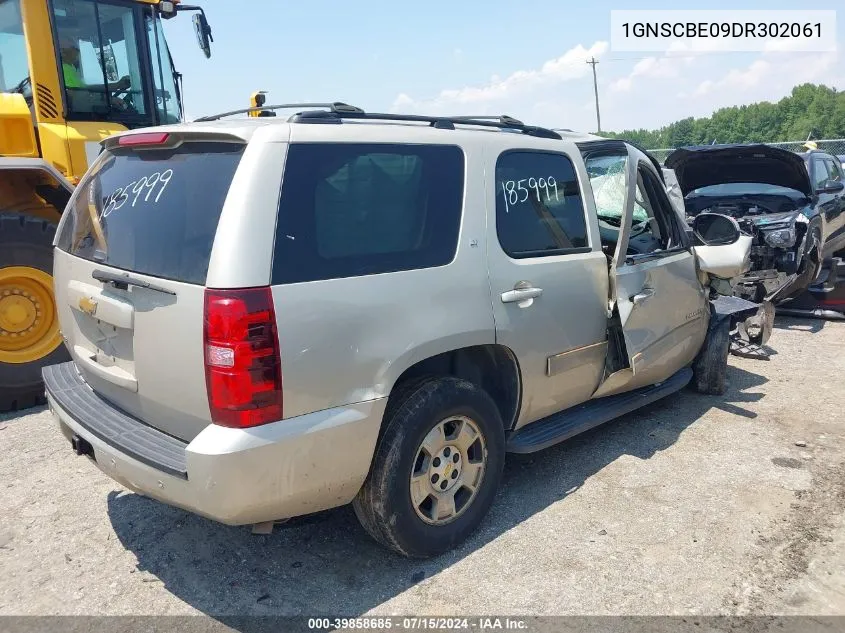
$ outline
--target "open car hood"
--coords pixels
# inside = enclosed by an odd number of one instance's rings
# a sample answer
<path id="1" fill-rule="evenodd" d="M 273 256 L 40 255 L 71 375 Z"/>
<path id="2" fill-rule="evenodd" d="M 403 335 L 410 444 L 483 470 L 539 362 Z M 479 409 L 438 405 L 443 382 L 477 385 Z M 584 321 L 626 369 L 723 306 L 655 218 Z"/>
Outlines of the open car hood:
<path id="1" fill-rule="evenodd" d="M 684 196 L 699 188 L 714 185 L 732 183 L 759 183 L 787 187 L 798 191 L 809 197 L 812 193 L 812 188 L 804 160 L 793 152 L 761 144 L 732 144 L 683 147 L 672 152 L 663 162 L 666 167 L 673 170 Z"/>

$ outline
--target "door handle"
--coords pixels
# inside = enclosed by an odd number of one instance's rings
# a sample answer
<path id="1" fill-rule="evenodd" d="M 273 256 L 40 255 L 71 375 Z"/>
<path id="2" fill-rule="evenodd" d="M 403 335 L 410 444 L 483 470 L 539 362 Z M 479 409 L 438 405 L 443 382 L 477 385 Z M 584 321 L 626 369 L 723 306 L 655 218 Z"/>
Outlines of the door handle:
<path id="1" fill-rule="evenodd" d="M 542 295 L 543 289 L 532 286 L 530 282 L 520 282 L 514 286 L 513 290 L 507 291 L 501 294 L 501 301 L 504 303 L 518 303 L 519 307 L 523 308 L 531 306 L 534 299 Z"/>
<path id="2" fill-rule="evenodd" d="M 649 299 L 654 296 L 654 289 L 649 288 L 645 288 L 630 298 L 631 302 L 635 307 L 644 303 Z"/>

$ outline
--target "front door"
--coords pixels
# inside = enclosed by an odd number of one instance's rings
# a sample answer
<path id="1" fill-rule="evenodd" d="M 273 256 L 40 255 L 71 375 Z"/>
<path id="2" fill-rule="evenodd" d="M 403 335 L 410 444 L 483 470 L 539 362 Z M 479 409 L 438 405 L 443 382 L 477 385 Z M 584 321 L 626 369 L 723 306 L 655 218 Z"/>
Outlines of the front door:
<path id="1" fill-rule="evenodd" d="M 845 195 L 841 191 L 834 193 L 823 193 L 819 195 L 819 201 L 824 212 L 826 223 L 826 228 L 824 256 L 828 257 L 845 247 Z M 817 164 L 817 174 L 821 177 L 826 173 L 826 181 L 843 182 L 843 175 L 840 163 L 828 157 L 813 159 Z"/>
<path id="2" fill-rule="evenodd" d="M 578 168 L 565 152 L 569 146 L 562 143 L 563 150 L 552 152 L 533 149 L 507 150 L 511 135 L 501 135 L 507 138 L 500 148 L 491 143 L 486 151 L 486 173 L 496 175 L 487 182 L 489 276 L 497 342 L 509 348 L 518 359 L 523 385 L 522 404 L 517 427 L 589 399 L 601 379 L 605 358 L 608 284 L 607 261 L 601 249 L 595 224 L 588 222 L 583 196 L 590 187 L 582 166 Z"/>
<path id="3" fill-rule="evenodd" d="M 587 168 L 593 178 L 595 169 L 600 165 L 605 179 L 615 174 L 617 183 L 624 183 L 624 195 L 607 196 L 597 202 L 597 210 L 608 250 L 613 249 L 610 267 L 610 300 L 622 330 L 628 367 L 607 376 L 593 397 L 604 396 L 660 382 L 690 363 L 695 357 L 706 335 L 709 313 L 706 291 L 699 280 L 695 257 L 679 217 L 673 210 L 660 177 L 646 156 L 638 150 L 628 146 L 626 154 L 586 155 Z M 610 191 L 623 191 L 622 186 L 618 186 Z M 613 182 L 602 182 L 603 189 Z"/>

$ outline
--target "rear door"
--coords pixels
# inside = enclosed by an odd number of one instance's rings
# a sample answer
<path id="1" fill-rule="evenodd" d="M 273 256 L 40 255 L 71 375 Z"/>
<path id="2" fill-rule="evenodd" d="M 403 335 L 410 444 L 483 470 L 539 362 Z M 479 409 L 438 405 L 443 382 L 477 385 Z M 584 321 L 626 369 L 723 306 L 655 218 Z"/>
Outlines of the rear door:
<path id="1" fill-rule="evenodd" d="M 594 395 L 603 396 L 644 386 L 664 380 L 693 360 L 705 337 L 709 317 L 706 292 L 698 278 L 696 261 L 680 219 L 672 207 L 663 184 L 648 158 L 638 150 L 628 146 L 626 154 L 616 153 L 620 168 L 614 171 L 606 164 L 610 157 L 601 157 L 606 170 L 625 173 L 624 207 L 616 214 L 613 209 L 599 208 L 599 221 L 618 225 L 610 271 L 610 296 L 622 327 L 629 367 L 608 376 Z M 605 202 L 605 206 L 619 203 L 620 197 L 614 197 Z M 589 157 L 586 163 L 590 171 L 592 161 Z"/>
<path id="2" fill-rule="evenodd" d="M 102 154 L 79 186 L 66 211 L 57 236 L 54 269 L 56 295 L 64 337 L 83 378 L 98 394 L 123 410 L 176 437 L 189 440 L 208 424 L 209 414 L 203 362 L 203 311 L 205 281 L 222 208 L 246 144 L 235 137 L 192 138 L 172 134 L 147 136 L 150 145 L 116 146 Z"/>
<path id="3" fill-rule="evenodd" d="M 573 160 L 563 151 L 499 148 L 492 143 L 487 150 L 485 172 L 495 176 L 487 182 L 488 208 L 491 214 L 487 230 L 489 271 L 497 342 L 509 348 L 518 358 L 523 386 L 521 416 L 516 425 L 528 423 L 589 399 L 601 379 L 606 347 L 607 266 L 594 225 L 589 222 L 583 193 L 590 188 L 580 160 Z"/>
<path id="4" fill-rule="evenodd" d="M 293 125 L 284 161 L 284 181 L 276 205 L 278 211 L 271 283 L 276 312 L 282 369 L 285 418 L 386 397 L 404 370 L 418 362 L 457 348 L 494 343 L 493 320 L 484 265 L 484 216 L 479 143 L 459 145 L 453 135 L 418 134 L 407 126 L 334 126 L 329 135 L 323 125 Z"/>

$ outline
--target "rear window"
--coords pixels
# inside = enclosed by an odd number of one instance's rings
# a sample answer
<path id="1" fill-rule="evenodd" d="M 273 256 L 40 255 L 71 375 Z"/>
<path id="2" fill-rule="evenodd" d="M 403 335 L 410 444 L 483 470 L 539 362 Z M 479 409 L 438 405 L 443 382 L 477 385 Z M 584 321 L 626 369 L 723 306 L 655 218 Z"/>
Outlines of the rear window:
<path id="1" fill-rule="evenodd" d="M 93 166 L 89 176 L 82 185 L 65 221 L 57 243 L 60 249 L 86 259 L 125 270 L 195 284 L 205 284 L 211 250 L 223 204 L 244 147 L 241 143 L 190 142 L 169 150 L 141 150 L 117 149 L 107 153 Z"/>
<path id="2" fill-rule="evenodd" d="M 287 156 L 279 209 L 272 283 L 280 284 L 357 276 L 447 265 L 453 258 L 456 250 L 461 216 L 464 182 L 464 157 L 459 147 L 440 145 L 361 144 L 313 144 L 290 144 Z"/>

